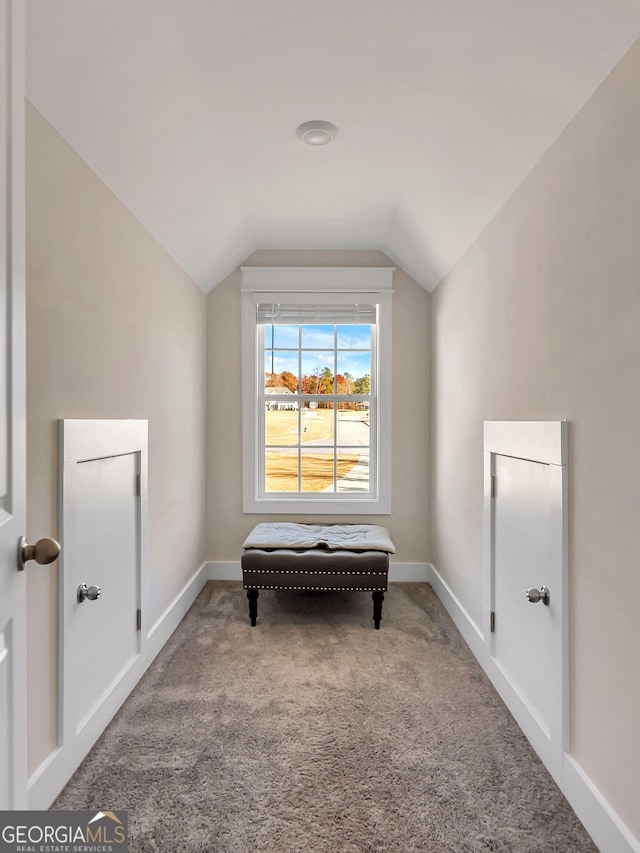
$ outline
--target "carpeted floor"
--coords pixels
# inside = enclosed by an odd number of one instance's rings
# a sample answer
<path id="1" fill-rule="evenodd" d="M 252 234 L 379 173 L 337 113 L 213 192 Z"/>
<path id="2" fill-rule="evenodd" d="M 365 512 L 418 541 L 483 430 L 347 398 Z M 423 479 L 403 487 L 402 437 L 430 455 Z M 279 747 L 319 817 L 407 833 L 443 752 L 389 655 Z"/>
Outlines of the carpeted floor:
<path id="1" fill-rule="evenodd" d="M 251 851 L 323 853 L 471 853 L 477 851 L 528 853 L 596 851 L 592 842 L 498 697 L 428 584 L 392 584 L 385 600 L 381 631 L 373 630 L 371 596 L 367 593 L 261 592 L 257 627 L 250 628 L 245 594 L 238 582 L 210 582 L 127 702 L 52 807 L 128 809 L 132 851 L 168 853 L 243 853 Z"/>

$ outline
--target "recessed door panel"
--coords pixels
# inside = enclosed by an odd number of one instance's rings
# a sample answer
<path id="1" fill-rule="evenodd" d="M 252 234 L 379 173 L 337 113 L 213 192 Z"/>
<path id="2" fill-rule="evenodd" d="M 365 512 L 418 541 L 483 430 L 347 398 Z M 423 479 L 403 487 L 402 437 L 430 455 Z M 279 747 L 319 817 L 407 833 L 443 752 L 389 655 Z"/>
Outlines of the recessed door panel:
<path id="1" fill-rule="evenodd" d="M 81 584 L 100 588 L 99 598 L 93 598 L 91 593 L 81 602 L 76 600 L 67 628 L 72 657 L 71 701 L 77 732 L 83 727 L 113 685 L 124 673 L 138 654 L 139 648 L 136 614 L 139 606 L 139 532 L 138 499 L 136 495 L 137 453 L 76 463 L 75 541 L 67 543 L 73 557 L 66 562 L 72 575 L 66 578 L 65 588 L 74 596 Z"/>
<path id="2" fill-rule="evenodd" d="M 561 567 L 554 558 L 554 517 L 556 504 L 553 498 L 552 466 L 527 460 L 495 455 L 496 490 L 494 522 L 494 601 L 495 623 L 494 653 L 496 661 L 546 734 L 550 736 L 560 685 L 560 662 L 556 653 L 559 612 L 555 601 L 560 601 Z M 527 589 L 539 589 L 544 585 L 550 590 L 549 603 L 529 601 L 526 594 Z"/>
<path id="3" fill-rule="evenodd" d="M 11 734 L 9 725 L 11 704 L 10 650 L 10 638 L 8 629 L 5 625 L 4 630 L 0 630 L 0 754 L 8 757 L 11 753 Z M 5 759 L 0 764 L 0 804 L 4 804 L 3 809 L 10 801 L 11 782 L 9 762 Z"/>

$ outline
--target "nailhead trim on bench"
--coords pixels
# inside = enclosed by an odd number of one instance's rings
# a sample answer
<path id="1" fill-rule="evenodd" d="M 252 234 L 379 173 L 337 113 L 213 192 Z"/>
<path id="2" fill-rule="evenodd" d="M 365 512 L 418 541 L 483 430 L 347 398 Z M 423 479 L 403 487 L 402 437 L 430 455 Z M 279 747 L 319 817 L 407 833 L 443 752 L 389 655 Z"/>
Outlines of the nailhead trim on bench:
<path id="1" fill-rule="evenodd" d="M 269 573 L 292 574 L 334 575 L 387 575 L 386 571 L 379 572 L 365 571 L 331 571 L 309 570 L 283 569 L 243 569 L 243 573 Z"/>
<path id="2" fill-rule="evenodd" d="M 273 586 L 260 584 L 258 587 L 253 587 L 244 585 L 244 589 L 258 589 L 295 590 L 299 590 L 334 591 L 387 591 L 383 589 L 370 587 L 371 588 L 359 587 L 325 587 L 297 586 Z"/>

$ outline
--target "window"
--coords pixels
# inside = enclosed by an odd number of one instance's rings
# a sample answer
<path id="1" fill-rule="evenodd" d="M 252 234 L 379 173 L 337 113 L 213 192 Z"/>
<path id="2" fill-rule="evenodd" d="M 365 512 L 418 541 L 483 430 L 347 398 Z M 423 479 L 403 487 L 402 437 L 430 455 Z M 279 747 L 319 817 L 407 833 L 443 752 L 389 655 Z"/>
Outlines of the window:
<path id="1" fill-rule="evenodd" d="M 320 513 L 390 513 L 390 327 L 391 269 L 344 268 L 246 268 L 242 268 L 243 308 L 243 471 L 245 512 Z"/>

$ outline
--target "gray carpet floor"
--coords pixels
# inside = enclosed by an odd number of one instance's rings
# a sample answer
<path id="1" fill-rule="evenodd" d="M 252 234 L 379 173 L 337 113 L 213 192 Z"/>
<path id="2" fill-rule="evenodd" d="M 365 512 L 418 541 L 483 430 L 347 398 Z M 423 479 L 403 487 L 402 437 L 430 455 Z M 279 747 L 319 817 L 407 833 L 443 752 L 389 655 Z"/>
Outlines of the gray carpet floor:
<path id="1" fill-rule="evenodd" d="M 245 594 L 239 582 L 210 582 L 52 808 L 128 809 L 132 851 L 168 853 L 244 853 L 250 851 L 328 853 L 474 853 L 479 850 L 542 853 L 597 850 L 591 840 L 488 681 L 428 584 L 392 584 L 384 602 L 382 629 L 374 631 L 369 593 L 261 592 L 257 627 L 250 628 Z"/>

